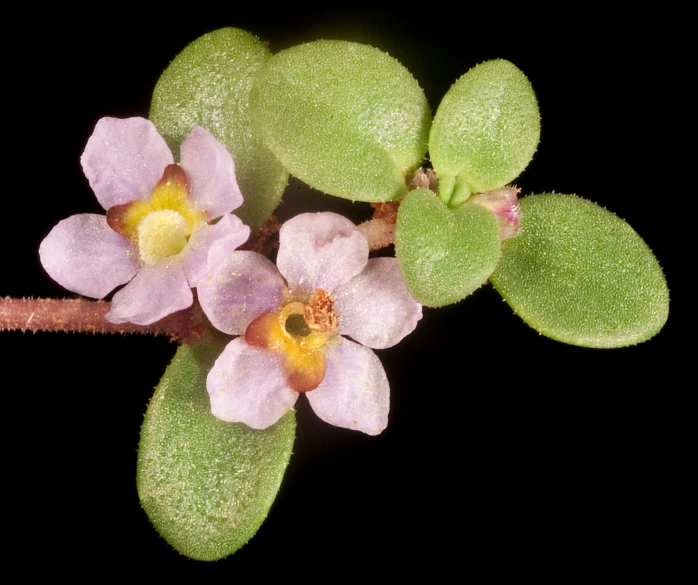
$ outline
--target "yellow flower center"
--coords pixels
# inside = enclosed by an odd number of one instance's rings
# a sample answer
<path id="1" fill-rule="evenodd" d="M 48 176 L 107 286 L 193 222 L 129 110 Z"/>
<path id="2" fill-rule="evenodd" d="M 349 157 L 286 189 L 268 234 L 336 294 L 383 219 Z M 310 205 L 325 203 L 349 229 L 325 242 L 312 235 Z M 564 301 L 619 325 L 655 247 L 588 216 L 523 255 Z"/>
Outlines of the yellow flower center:
<path id="1" fill-rule="evenodd" d="M 184 171 L 176 164 L 166 166 L 162 177 L 152 191 L 149 200 L 140 200 L 110 208 L 107 213 L 107 220 L 112 229 L 129 238 L 137 244 L 142 262 L 148 264 L 153 264 L 167 257 L 178 254 L 182 251 L 193 231 L 206 221 L 206 215 L 195 208 L 190 201 L 188 183 Z"/>
<path id="2" fill-rule="evenodd" d="M 146 264 L 154 264 L 164 258 L 180 253 L 186 245 L 188 232 L 186 222 L 180 214 L 173 210 L 153 210 L 140 220 L 137 227 L 138 246 L 141 258 Z"/>

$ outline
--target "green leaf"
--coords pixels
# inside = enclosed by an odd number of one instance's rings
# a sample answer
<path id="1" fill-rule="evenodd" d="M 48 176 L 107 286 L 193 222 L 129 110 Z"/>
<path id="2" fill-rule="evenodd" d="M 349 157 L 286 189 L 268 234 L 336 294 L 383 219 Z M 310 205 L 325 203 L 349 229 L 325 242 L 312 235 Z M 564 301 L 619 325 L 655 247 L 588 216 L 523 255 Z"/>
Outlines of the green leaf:
<path id="1" fill-rule="evenodd" d="M 440 180 L 440 195 L 445 203 L 455 205 L 467 199 L 470 194 L 498 189 L 516 178 L 530 162 L 539 142 L 540 120 L 536 98 L 529 81 L 519 69 L 508 61 L 499 59 L 485 62 L 471 69 L 454 84 L 444 97 L 436 113 L 429 138 L 430 158 Z"/>
<path id="2" fill-rule="evenodd" d="M 608 348 L 626 346 L 647 340 L 659 331 L 667 320 L 669 299 L 667 284 L 660 266 L 649 248 L 635 231 L 625 222 L 612 213 L 591 202 L 572 195 L 546 194 L 524 197 L 520 203 L 523 216 L 521 236 L 503 242 L 502 259 L 490 281 L 514 310 L 524 321 L 544 335 L 563 342 L 586 347 Z"/>
<path id="3" fill-rule="evenodd" d="M 206 128 L 232 153 L 236 167 L 236 177 L 245 202 L 234 213 L 253 228 L 263 225 L 278 205 L 288 180 L 288 175 L 274 155 L 263 145 L 251 122 L 248 99 L 253 77 L 270 56 L 269 50 L 254 36 L 240 29 L 224 28 L 200 37 L 185 48 L 172 62 L 162 75 L 154 90 L 149 116 L 178 158 L 180 144 L 196 124 Z"/>
<path id="4" fill-rule="evenodd" d="M 290 172 L 313 187 L 333 195 L 354 200 L 377 202 L 398 198 L 405 193 L 405 175 L 419 165 L 425 155 L 431 115 L 424 93 L 410 73 L 395 59 L 373 47 L 345 41 L 318 41 L 289 48 L 272 57 L 255 80 L 250 99 L 254 123 L 267 144 Z"/>
<path id="5" fill-rule="evenodd" d="M 437 307 L 454 303 L 462 299 L 484 284 L 497 265 L 500 253 L 500 241 L 498 223 L 494 214 L 481 206 L 467 203 L 454 209 L 447 208 L 434 193 L 424 188 L 407 193 L 399 208 L 396 226 L 395 245 L 396 255 L 409 290 L 417 301 L 427 306 Z"/>
<path id="6" fill-rule="evenodd" d="M 204 340 L 194 345 L 182 345 L 165 373 L 149 405 L 142 429 L 138 456 L 137 485 L 142 506 L 158 532 L 181 554 L 200 560 L 216 560 L 231 554 L 241 547 L 253 536 L 264 520 L 274 500 L 290 457 L 295 435 L 295 415 L 291 411 L 272 427 L 263 431 L 254 430 L 242 424 L 226 423 L 213 417 L 205 385 L 207 373 L 229 339 L 217 337 Z"/>

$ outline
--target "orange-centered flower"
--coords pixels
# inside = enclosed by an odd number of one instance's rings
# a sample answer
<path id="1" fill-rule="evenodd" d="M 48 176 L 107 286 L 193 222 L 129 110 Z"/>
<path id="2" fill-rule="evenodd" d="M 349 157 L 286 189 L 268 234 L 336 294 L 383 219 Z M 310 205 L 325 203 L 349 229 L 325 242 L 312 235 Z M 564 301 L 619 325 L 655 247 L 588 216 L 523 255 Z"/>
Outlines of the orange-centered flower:
<path id="1" fill-rule="evenodd" d="M 198 297 L 204 311 L 214 326 L 227 333 L 239 336 L 228 344 L 206 378 L 213 415 L 228 422 L 242 422 L 254 428 L 263 429 L 273 424 L 294 405 L 300 393 L 305 393 L 313 409 L 320 418 L 336 426 L 359 430 L 372 435 L 380 433 L 387 424 L 389 405 L 389 384 L 380 361 L 370 348 L 385 348 L 394 345 L 414 329 L 421 316 L 421 307 L 408 293 L 395 258 L 368 259 L 368 242 L 348 219 L 332 213 L 301 214 L 282 225 L 276 266 L 266 258 L 253 252 L 235 251 L 198 283 Z"/>

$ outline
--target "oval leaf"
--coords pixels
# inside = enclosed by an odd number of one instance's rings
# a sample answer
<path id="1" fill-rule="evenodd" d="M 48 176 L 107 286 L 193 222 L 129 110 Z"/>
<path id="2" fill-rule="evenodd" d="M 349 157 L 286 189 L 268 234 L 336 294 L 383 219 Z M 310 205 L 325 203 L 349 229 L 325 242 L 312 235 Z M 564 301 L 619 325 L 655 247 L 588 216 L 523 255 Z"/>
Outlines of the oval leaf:
<path id="1" fill-rule="evenodd" d="M 484 284 L 497 265 L 500 253 L 499 229 L 495 214 L 479 205 L 465 204 L 453 209 L 447 208 L 433 192 L 421 189 L 409 192 L 399 207 L 396 228 L 395 243 L 396 255 L 410 292 L 422 304 L 433 307 L 443 306 L 459 301 Z"/>
<path id="2" fill-rule="evenodd" d="M 519 69 L 508 61 L 499 59 L 485 62 L 471 69 L 454 84 L 443 98 L 435 116 L 429 139 L 430 158 L 440 180 L 440 195 L 446 203 L 454 196 L 452 203 L 456 204 L 466 199 L 470 194 L 498 189 L 516 178 L 530 162 L 539 142 L 540 120 L 536 98 L 529 81 Z"/>
<path id="3" fill-rule="evenodd" d="M 514 310 L 524 321 L 544 335 L 563 342 L 586 347 L 608 348 L 626 346 L 647 340 L 659 331 L 667 319 L 669 298 L 665 278 L 652 252 L 636 232 L 625 222 L 612 213 L 591 202 L 572 195 L 547 194 L 528 196 L 521 200 L 522 220 L 522 235 L 503 243 L 502 259 L 490 281 Z"/>
<path id="4" fill-rule="evenodd" d="M 398 198 L 405 193 L 405 175 L 420 164 L 425 154 L 431 115 L 424 93 L 410 73 L 395 59 L 373 47 L 345 41 L 318 41 L 289 48 L 272 57 L 255 80 L 251 96 L 253 120 L 266 143 L 290 172 L 313 187 L 333 195 L 354 200 L 377 202 Z"/>
<path id="5" fill-rule="evenodd" d="M 150 113 L 150 117 L 177 157 L 179 145 L 196 124 L 210 131 L 232 154 L 236 167 L 236 177 L 244 198 L 244 204 L 234 212 L 247 224 L 254 228 L 263 225 L 279 203 L 288 180 L 288 175 L 274 155 L 263 144 L 252 126 L 249 109 L 249 91 L 253 77 L 270 55 L 269 51 L 254 35 L 238 29 L 226 28 L 205 35 L 188 45 L 172 62 L 162 75 L 154 90 Z"/>
<path id="6" fill-rule="evenodd" d="M 218 338 L 180 347 L 157 388 L 148 408 L 142 429 L 138 456 L 137 487 L 142 506 L 158 532 L 181 554 L 200 560 L 216 560 L 231 554 L 244 545 L 255 533 L 265 518 L 274 500 L 290 457 L 295 435 L 295 415 L 291 411 L 272 427 L 263 431 L 254 430 L 242 424 L 226 423 L 213 417 L 205 384 L 208 371 L 229 339 Z"/>

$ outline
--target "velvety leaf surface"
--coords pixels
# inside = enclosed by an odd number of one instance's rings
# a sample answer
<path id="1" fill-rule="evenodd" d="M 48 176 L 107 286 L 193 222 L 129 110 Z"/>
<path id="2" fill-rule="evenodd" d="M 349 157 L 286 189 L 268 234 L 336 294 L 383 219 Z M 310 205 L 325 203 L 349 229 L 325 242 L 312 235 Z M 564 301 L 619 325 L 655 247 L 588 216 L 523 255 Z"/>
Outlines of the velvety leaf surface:
<path id="1" fill-rule="evenodd" d="M 177 157 L 179 145 L 196 124 L 210 131 L 232 153 L 236 167 L 236 177 L 245 202 L 235 212 L 244 222 L 254 228 L 263 224 L 278 205 L 287 183 L 288 175 L 276 158 L 262 143 L 251 122 L 248 98 L 253 77 L 271 54 L 254 35 L 235 28 L 224 28 L 200 37 L 185 48 L 172 62 L 162 75 L 154 90 L 150 113 L 150 117 Z"/>
<path id="2" fill-rule="evenodd" d="M 484 284 L 497 265 L 500 253 L 500 243 L 498 223 L 494 214 L 481 206 L 467 203 L 453 209 L 446 207 L 434 193 L 428 190 L 420 189 L 408 193 L 399 207 L 396 227 L 395 248 L 400 267 L 408 287 L 415 299 L 426 306 L 439 307 L 459 301 Z"/>
<path id="3" fill-rule="evenodd" d="M 440 195 L 447 203 L 452 195 L 456 198 L 451 203 L 459 203 L 471 193 L 485 192 L 501 187 L 515 179 L 529 163 L 537 147 L 540 133 L 540 121 L 536 98 L 530 83 L 523 73 L 509 61 L 500 59 L 485 62 L 471 69 L 454 84 L 443 98 L 435 116 L 429 139 L 430 159 L 440 179 Z"/>
<path id="4" fill-rule="evenodd" d="M 198 560 L 217 560 L 235 552 L 253 536 L 265 518 L 274 500 L 290 457 L 295 435 L 295 416 L 292 410 L 272 427 L 263 431 L 254 430 L 242 424 L 227 423 L 213 417 L 205 385 L 207 373 L 230 338 L 209 338 L 194 345 L 182 345 L 165 373 L 149 405 L 141 432 L 137 476 L 138 493 L 143 507 L 158 532 L 180 553 Z"/>
<path id="5" fill-rule="evenodd" d="M 339 197 L 363 201 L 386 201 L 401 196 L 405 190 L 405 174 L 419 165 L 426 152 L 431 113 L 422 90 L 409 72 L 395 59 L 373 47 L 345 41 L 316 41 L 287 49 L 272 57 L 255 80 L 251 96 L 252 113 L 255 124 L 267 144 L 289 171 L 313 187 Z"/>
<path id="6" fill-rule="evenodd" d="M 659 331 L 667 320 L 669 299 L 667 284 L 660 266 L 649 248 L 635 231 L 625 222 L 612 213 L 589 201 L 572 195 L 547 194 L 524 197 L 520 202 L 523 216 L 521 235 L 502 243 L 502 258 L 490 281 L 509 304 L 529 325 L 548 337 L 575 345 L 604 348 L 625 346 L 647 340 Z"/>

